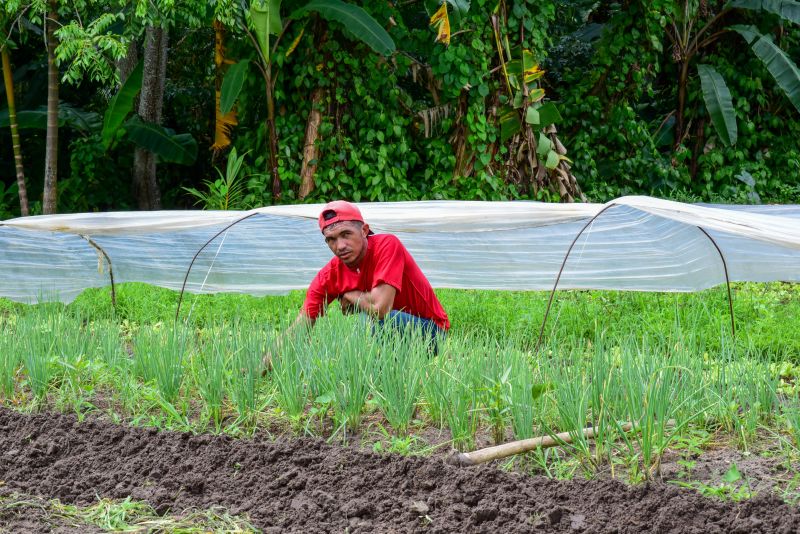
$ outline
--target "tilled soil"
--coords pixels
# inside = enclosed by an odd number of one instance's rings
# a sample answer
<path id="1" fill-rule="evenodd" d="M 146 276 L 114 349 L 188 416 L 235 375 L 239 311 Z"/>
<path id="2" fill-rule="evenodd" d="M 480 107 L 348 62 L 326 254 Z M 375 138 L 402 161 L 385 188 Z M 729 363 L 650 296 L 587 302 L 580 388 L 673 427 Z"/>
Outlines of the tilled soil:
<path id="1" fill-rule="evenodd" d="M 91 504 L 98 497 L 143 499 L 160 511 L 221 506 L 236 514 L 245 514 L 265 532 L 526 532 L 637 532 L 724 533 L 749 532 L 791 533 L 800 531 L 800 511 L 767 494 L 739 504 L 708 499 L 693 491 L 664 484 L 628 486 L 616 480 L 562 481 L 503 472 L 491 466 L 461 468 L 445 465 L 440 458 L 413 458 L 375 454 L 307 439 L 269 441 L 165 432 L 117 425 L 99 420 L 78 421 L 74 416 L 50 413 L 27 415 L 0 408 L 0 477 L 7 491 L 57 498 L 66 503 Z"/>

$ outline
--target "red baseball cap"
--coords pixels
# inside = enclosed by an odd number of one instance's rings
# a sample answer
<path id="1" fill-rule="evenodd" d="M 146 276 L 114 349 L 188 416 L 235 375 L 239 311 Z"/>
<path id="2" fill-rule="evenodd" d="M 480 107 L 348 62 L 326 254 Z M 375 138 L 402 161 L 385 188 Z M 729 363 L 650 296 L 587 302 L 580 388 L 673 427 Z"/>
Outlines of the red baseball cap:
<path id="1" fill-rule="evenodd" d="M 321 231 L 327 227 L 338 222 L 345 221 L 355 221 L 364 223 L 363 217 L 360 211 L 354 204 L 342 200 L 338 200 L 327 203 L 319 215 L 319 226 Z"/>

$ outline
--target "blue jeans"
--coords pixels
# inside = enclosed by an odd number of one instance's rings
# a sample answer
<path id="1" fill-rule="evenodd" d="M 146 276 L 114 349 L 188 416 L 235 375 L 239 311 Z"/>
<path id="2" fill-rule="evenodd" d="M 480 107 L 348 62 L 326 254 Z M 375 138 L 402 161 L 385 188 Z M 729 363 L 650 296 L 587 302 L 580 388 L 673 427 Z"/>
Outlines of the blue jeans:
<path id="1" fill-rule="evenodd" d="M 429 346 L 435 356 L 438 352 L 438 341 L 446 336 L 446 332 L 442 329 L 431 319 L 425 319 L 402 311 L 392 310 L 381 320 L 377 321 L 378 326 L 388 326 L 393 327 L 399 331 L 404 332 L 408 329 L 418 330 L 424 333 L 424 337 L 429 337 L 430 344 Z"/>

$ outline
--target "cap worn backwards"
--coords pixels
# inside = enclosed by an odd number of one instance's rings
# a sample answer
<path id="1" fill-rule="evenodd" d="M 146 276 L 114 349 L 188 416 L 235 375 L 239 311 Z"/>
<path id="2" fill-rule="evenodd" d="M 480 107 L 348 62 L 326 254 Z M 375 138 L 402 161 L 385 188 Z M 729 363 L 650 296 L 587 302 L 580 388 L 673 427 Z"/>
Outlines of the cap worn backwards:
<path id="1" fill-rule="evenodd" d="M 338 200 L 327 203 L 319 215 L 319 226 L 321 231 L 329 226 L 342 221 L 355 221 L 364 223 L 363 217 L 360 211 L 354 204 L 342 200 Z"/>

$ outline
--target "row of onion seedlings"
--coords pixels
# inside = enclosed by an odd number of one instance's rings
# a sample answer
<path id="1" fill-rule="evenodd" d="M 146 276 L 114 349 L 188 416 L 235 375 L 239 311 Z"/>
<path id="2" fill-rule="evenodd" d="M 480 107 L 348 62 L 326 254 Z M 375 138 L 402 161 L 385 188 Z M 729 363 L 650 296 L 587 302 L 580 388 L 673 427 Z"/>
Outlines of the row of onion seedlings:
<path id="1" fill-rule="evenodd" d="M 311 330 L 300 328 L 275 334 L 258 325 L 229 322 L 198 330 L 171 323 L 122 328 L 114 322 L 95 323 L 45 311 L 3 318 L 0 339 L 0 398 L 11 399 L 25 394 L 41 405 L 52 394 L 80 410 L 100 383 L 115 389 L 121 405 L 135 413 L 143 391 L 158 395 L 160 408 L 186 420 L 200 404 L 199 418 L 220 431 L 226 421 L 254 423 L 265 411 L 278 412 L 301 427 L 313 417 L 330 417 L 335 432 L 358 432 L 373 405 L 399 436 L 429 423 L 449 430 L 454 447 L 464 451 L 474 447 L 478 436 L 490 436 L 494 442 L 569 431 L 571 439 L 561 444 L 589 474 L 619 458 L 646 478 L 657 475 L 662 455 L 690 425 L 720 428 L 739 435 L 745 443 L 760 428 L 781 414 L 797 428 L 800 420 L 797 398 L 781 398 L 768 359 L 752 351 L 743 343 L 724 343 L 718 353 L 709 356 L 702 343 L 677 327 L 671 336 L 577 339 L 553 342 L 536 355 L 518 348 L 525 345 L 520 339 L 499 340 L 483 335 L 453 335 L 433 341 L 423 332 L 383 327 L 365 319 L 332 314 Z M 272 372 L 263 374 L 262 355 L 272 353 Z M 587 440 L 582 429 L 592 427 L 596 437 Z M 624 431 L 624 422 L 633 423 L 634 431 Z"/>

